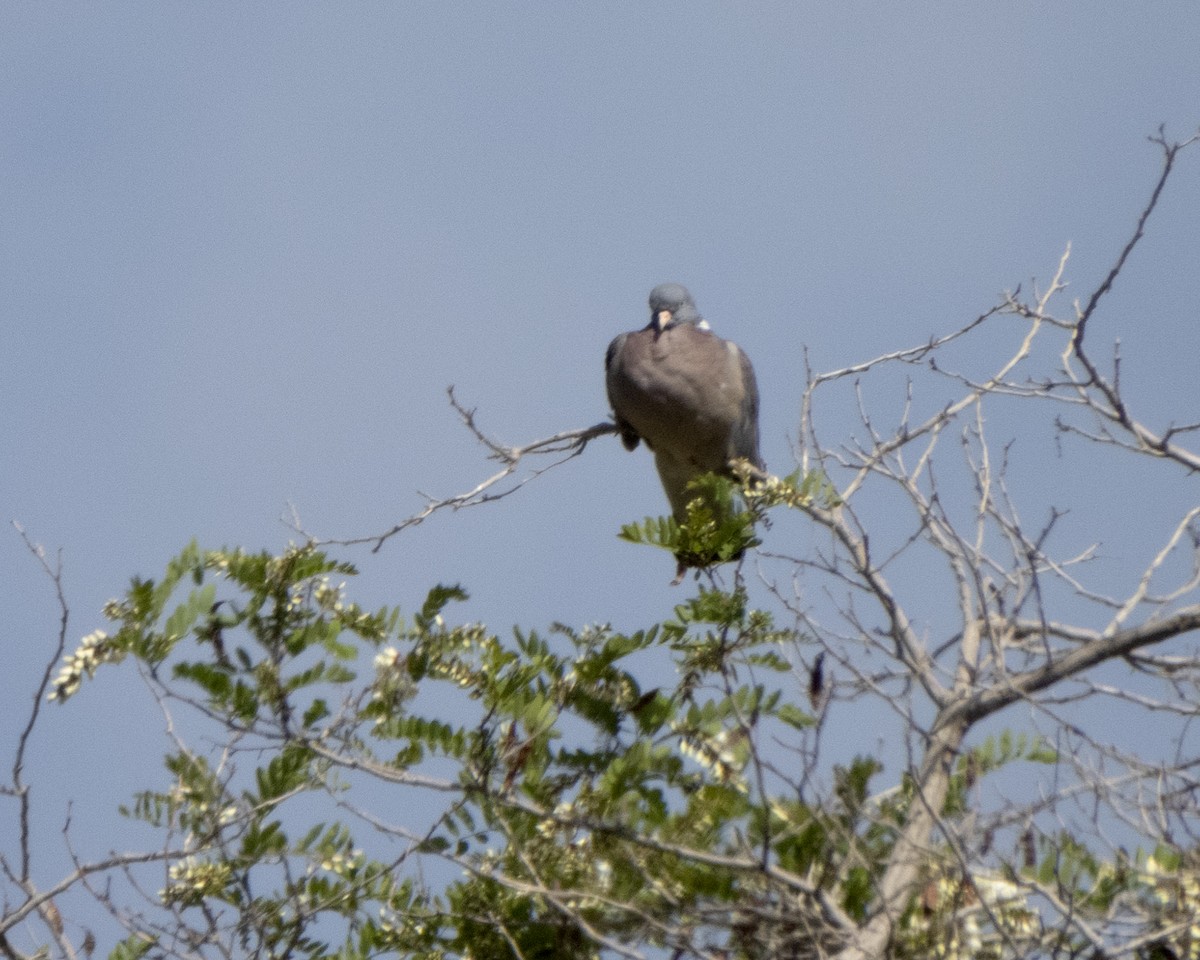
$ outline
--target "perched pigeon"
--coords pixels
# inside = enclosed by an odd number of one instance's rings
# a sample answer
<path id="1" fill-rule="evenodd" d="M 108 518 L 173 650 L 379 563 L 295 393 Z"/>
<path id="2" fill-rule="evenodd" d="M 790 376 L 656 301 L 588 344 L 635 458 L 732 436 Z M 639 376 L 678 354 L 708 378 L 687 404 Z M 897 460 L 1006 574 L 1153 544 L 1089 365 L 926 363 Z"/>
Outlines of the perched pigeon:
<path id="1" fill-rule="evenodd" d="M 606 389 L 624 445 L 632 451 L 641 439 L 653 451 L 659 475 L 676 521 L 686 519 L 686 505 L 696 494 L 686 489 L 688 482 L 707 471 L 731 476 L 730 461 L 742 457 L 762 472 L 765 468 L 759 450 L 758 413 L 759 397 L 752 365 L 740 347 L 713 334 L 697 310 L 688 289 L 674 282 L 657 285 L 649 296 L 651 319 L 646 328 L 617 336 L 608 347 L 606 358 Z"/>

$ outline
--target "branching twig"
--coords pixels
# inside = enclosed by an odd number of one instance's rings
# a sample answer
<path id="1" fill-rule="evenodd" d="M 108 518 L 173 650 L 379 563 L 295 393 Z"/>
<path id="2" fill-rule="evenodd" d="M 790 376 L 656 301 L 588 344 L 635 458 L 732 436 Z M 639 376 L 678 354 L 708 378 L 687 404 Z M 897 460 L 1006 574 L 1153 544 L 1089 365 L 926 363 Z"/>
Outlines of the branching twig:
<path id="1" fill-rule="evenodd" d="M 423 494 L 427 502 L 423 509 L 396 524 L 384 533 L 347 539 L 314 540 L 314 542 L 347 545 L 374 543 L 372 552 L 377 552 L 389 538 L 411 527 L 418 525 L 438 511 L 448 509 L 454 511 L 503 499 L 549 470 L 582 454 L 588 443 L 598 437 L 618 432 L 615 423 L 605 421 L 586 428 L 567 430 L 517 446 L 503 444 L 484 433 L 475 421 L 476 410 L 462 405 L 455 394 L 454 387 L 450 386 L 447 391 L 451 405 L 469 431 L 489 450 L 488 458 L 504 464 L 501 469 L 469 490 L 452 496 L 441 498 Z M 525 457 L 563 455 L 548 465 L 534 470 L 499 489 L 493 489 L 515 474 Z"/>
<path id="2" fill-rule="evenodd" d="M 1200 454 L 1179 445 L 1172 440 L 1182 429 L 1172 427 L 1162 432 L 1152 431 L 1134 416 L 1122 394 L 1119 377 L 1119 355 L 1114 360 L 1114 372 L 1111 380 L 1104 376 L 1085 348 L 1085 336 L 1089 323 L 1103 298 L 1109 293 L 1131 254 L 1144 236 L 1147 222 L 1157 206 L 1180 151 L 1200 140 L 1200 132 L 1181 142 L 1167 142 L 1161 127 L 1158 135 L 1149 139 L 1161 148 L 1163 155 L 1162 169 L 1149 199 L 1140 214 L 1133 233 L 1107 274 L 1082 307 L 1076 306 L 1076 316 L 1070 340 L 1062 354 L 1062 366 L 1078 395 L 1101 420 L 1112 424 L 1132 438 L 1134 450 L 1175 461 L 1193 472 L 1200 471 Z M 1084 377 L 1077 376 L 1072 368 L 1072 358 L 1083 368 Z"/>

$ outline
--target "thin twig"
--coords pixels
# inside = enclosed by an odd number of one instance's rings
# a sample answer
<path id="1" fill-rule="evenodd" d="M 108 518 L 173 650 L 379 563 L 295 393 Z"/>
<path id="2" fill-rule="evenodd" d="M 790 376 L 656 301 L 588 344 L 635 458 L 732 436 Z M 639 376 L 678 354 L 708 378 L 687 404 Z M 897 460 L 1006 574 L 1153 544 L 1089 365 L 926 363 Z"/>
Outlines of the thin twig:
<path id="1" fill-rule="evenodd" d="M 509 496 L 546 472 L 582 454 L 590 441 L 599 437 L 618 433 L 618 427 L 610 421 L 600 422 L 590 427 L 567 430 L 517 446 L 503 444 L 485 433 L 476 423 L 476 409 L 463 406 L 456 396 L 454 386 L 446 388 L 450 404 L 475 439 L 489 450 L 488 459 L 502 462 L 502 468 L 467 491 L 446 497 L 436 497 L 421 493 L 427 502 L 423 509 L 399 522 L 383 533 L 345 539 L 318 539 L 305 534 L 314 543 L 344 545 L 373 544 L 372 552 L 378 552 L 387 540 L 407 529 L 420 524 L 436 512 L 447 509 L 454 511 L 497 501 Z M 514 480 L 509 486 L 493 489 L 515 474 L 525 457 L 558 455 L 559 459 Z M 294 519 L 289 524 L 298 532 L 304 534 Z"/>

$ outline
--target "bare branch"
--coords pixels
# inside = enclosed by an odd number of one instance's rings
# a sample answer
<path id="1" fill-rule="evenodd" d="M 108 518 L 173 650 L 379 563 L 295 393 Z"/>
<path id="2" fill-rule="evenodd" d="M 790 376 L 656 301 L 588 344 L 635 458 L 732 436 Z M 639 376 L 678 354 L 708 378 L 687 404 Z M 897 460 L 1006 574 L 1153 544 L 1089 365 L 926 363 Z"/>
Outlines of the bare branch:
<path id="1" fill-rule="evenodd" d="M 23 781 L 23 773 L 29 742 L 40 714 L 55 666 L 61 659 L 65 650 L 69 616 L 69 610 L 63 588 L 61 554 L 52 566 L 42 546 L 33 542 L 20 524 L 12 520 L 13 526 L 30 552 L 51 582 L 59 611 L 59 627 L 53 652 L 47 661 L 32 701 L 28 718 L 20 734 L 12 768 L 12 791 L 19 799 L 19 837 L 21 861 L 19 876 L 21 883 L 28 883 L 31 877 L 30 818 L 29 786 Z"/>
<path id="2" fill-rule="evenodd" d="M 309 539 L 321 544 L 353 545 L 368 543 L 374 544 L 372 552 L 377 552 L 387 540 L 406 529 L 420 524 L 436 512 L 447 509 L 454 511 L 503 499 L 546 472 L 582 454 L 589 442 L 598 437 L 619 432 L 616 425 L 608 420 L 589 427 L 567 430 L 517 446 L 504 444 L 486 434 L 476 423 L 476 409 L 462 406 L 451 385 L 447 390 L 450 404 L 476 440 L 489 450 L 488 459 L 502 463 L 502 468 L 469 490 L 443 498 L 422 494 L 428 502 L 423 509 L 396 524 L 384 533 L 347 539 L 318 539 L 305 534 Z M 525 458 L 534 456 L 559 456 L 557 460 L 514 480 L 508 486 L 499 486 L 515 474 Z M 304 535 L 297 523 L 293 520 L 292 527 Z"/>
<path id="3" fill-rule="evenodd" d="M 1085 348 L 1085 336 L 1088 325 L 1103 298 L 1109 293 L 1131 254 L 1144 236 L 1147 222 L 1157 206 L 1180 152 L 1200 140 L 1200 132 L 1181 142 L 1167 142 L 1161 127 L 1158 135 L 1149 139 L 1161 148 L 1163 159 L 1160 174 L 1148 201 L 1141 211 L 1133 233 L 1102 282 L 1092 293 L 1084 307 L 1077 306 L 1070 340 L 1062 355 L 1062 365 L 1079 399 L 1103 421 L 1107 421 L 1132 437 L 1132 449 L 1177 462 L 1192 472 L 1200 471 L 1200 455 L 1172 441 L 1180 432 L 1190 432 L 1191 427 L 1179 428 L 1171 427 L 1161 433 L 1152 430 L 1136 419 L 1121 392 L 1119 375 L 1120 356 L 1115 354 L 1111 381 L 1104 376 Z M 1072 358 L 1083 368 L 1084 377 L 1077 376 L 1072 369 Z"/>
<path id="4" fill-rule="evenodd" d="M 1148 201 L 1140 214 L 1134 231 L 1102 282 L 1090 296 L 1086 305 L 1078 314 L 1074 335 L 1072 339 L 1072 351 L 1092 377 L 1092 382 L 1100 384 L 1102 380 L 1088 358 L 1083 348 L 1086 326 L 1103 298 L 1111 289 L 1129 257 L 1144 235 L 1146 223 L 1157 206 L 1163 190 L 1169 178 L 1179 152 L 1200 139 L 1200 132 L 1181 142 L 1169 143 L 1165 139 L 1164 128 L 1160 127 L 1158 135 L 1147 138 L 1162 149 L 1163 157 L 1162 169 Z"/>
<path id="5" fill-rule="evenodd" d="M 1023 700 L 1068 678 L 1076 676 L 1096 665 L 1125 656 L 1143 647 L 1150 646 L 1179 635 L 1200 629 L 1200 606 L 1192 606 L 1164 619 L 1104 636 L 1099 634 L 1089 643 L 1054 659 L 1037 669 L 1011 676 L 1007 686 L 987 688 L 976 693 L 958 706 L 957 710 L 973 723 L 1019 700 Z"/>

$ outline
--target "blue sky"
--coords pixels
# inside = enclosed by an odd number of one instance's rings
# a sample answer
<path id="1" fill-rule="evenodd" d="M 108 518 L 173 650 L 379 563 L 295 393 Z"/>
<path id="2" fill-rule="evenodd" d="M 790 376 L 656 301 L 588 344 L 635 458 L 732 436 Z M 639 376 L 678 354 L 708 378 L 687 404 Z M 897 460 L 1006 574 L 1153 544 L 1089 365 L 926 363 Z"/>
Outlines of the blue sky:
<path id="1" fill-rule="evenodd" d="M 1144 139 L 1162 123 L 1179 138 L 1200 124 L 1200 4 L 1164 1 L 1148 5 L 1080 2 L 459 4 L 8 4 L 0 37 L 0 399 L 0 506 L 63 561 L 73 639 L 100 625 L 99 607 L 134 575 L 154 576 L 185 542 L 279 548 L 293 535 L 278 519 L 292 503 L 307 529 L 326 538 L 378 533 L 423 506 L 418 490 L 445 496 L 471 487 L 491 470 L 444 400 L 450 383 L 496 437 L 514 444 L 606 418 L 601 358 L 612 335 L 645 324 L 647 291 L 665 279 L 686 283 L 717 332 L 737 340 L 754 360 L 763 398 L 764 457 L 775 472 L 789 471 L 806 346 L 818 368 L 834 368 L 950 330 L 991 306 L 1003 290 L 1051 273 L 1069 241 L 1073 290 L 1090 290 L 1121 247 L 1158 171 L 1158 154 Z M 616 540 L 620 524 L 665 510 L 650 458 L 608 439 L 501 505 L 433 519 L 372 555 L 359 551 L 362 597 L 412 607 L 434 581 L 462 582 L 473 595 L 463 613 L 498 628 L 610 620 L 630 628 L 665 617 L 674 601 L 669 558 Z M 1165 405 L 1194 400 L 1200 155 L 1185 155 L 1147 239 L 1097 333 L 1126 342 L 1128 381 Z M 132 674 L 46 718 L 34 782 L 48 806 L 40 828 L 53 837 L 72 795 L 80 819 L 105 823 L 113 804 L 149 781 L 144 769 L 112 763 L 113 744 L 143 737 L 153 715 L 120 695 L 138 684 Z M 0 534 L 9 665 L 0 675 L 5 730 L 22 718 L 55 636 L 53 592 L 14 533 Z"/>

